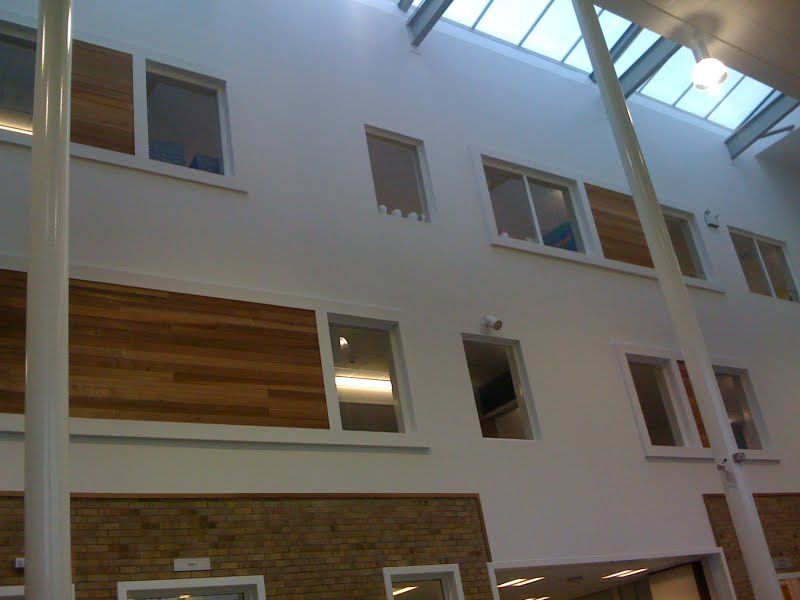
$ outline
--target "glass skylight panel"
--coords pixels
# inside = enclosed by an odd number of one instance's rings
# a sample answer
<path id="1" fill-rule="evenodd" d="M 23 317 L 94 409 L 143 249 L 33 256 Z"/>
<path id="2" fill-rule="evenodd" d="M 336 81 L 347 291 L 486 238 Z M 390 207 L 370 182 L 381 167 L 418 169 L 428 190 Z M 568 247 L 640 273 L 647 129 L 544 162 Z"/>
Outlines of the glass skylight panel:
<path id="1" fill-rule="evenodd" d="M 681 47 L 642 88 L 642 94 L 668 104 L 676 102 L 692 83 L 692 72 L 695 62 L 692 51 L 685 47 Z"/>
<path id="2" fill-rule="evenodd" d="M 548 4 L 548 0 L 494 0 L 476 26 L 477 30 L 514 44 L 519 44 Z"/>
<path id="3" fill-rule="evenodd" d="M 745 77 L 743 81 L 732 91 L 708 117 L 710 121 L 732 129 L 738 127 L 742 122 L 772 90 L 770 87 L 749 77 Z"/>
<path id="4" fill-rule="evenodd" d="M 561 62 L 580 38 L 580 28 L 572 4 L 570 0 L 555 0 L 523 44 L 524 48 L 551 58 Z"/>
<path id="5" fill-rule="evenodd" d="M 488 5 L 490 0 L 454 0 L 443 16 L 448 19 L 471 28 L 476 22 Z"/>
<path id="6" fill-rule="evenodd" d="M 588 73 L 593 71 L 589 55 L 584 41 L 582 38 L 579 43 L 563 62 L 568 65 Z"/>
<path id="7" fill-rule="evenodd" d="M 599 19 L 604 35 L 604 37 L 609 48 L 613 47 L 631 24 L 631 22 L 609 11 L 605 10 L 599 15 Z M 593 70 L 586 46 L 582 38 L 579 43 L 567 57 L 564 62 L 569 65 L 585 72 L 589 73 Z"/>
<path id="8" fill-rule="evenodd" d="M 615 63 L 615 68 L 618 76 L 624 74 L 659 38 L 658 34 L 646 29 L 639 33 L 639 34 L 621 56 Z"/>
<path id="9" fill-rule="evenodd" d="M 709 113 L 738 83 L 744 77 L 741 73 L 729 68 L 729 73 L 725 82 L 717 88 L 712 90 L 701 90 L 694 87 L 677 102 L 676 107 L 698 116 L 705 118 Z"/>

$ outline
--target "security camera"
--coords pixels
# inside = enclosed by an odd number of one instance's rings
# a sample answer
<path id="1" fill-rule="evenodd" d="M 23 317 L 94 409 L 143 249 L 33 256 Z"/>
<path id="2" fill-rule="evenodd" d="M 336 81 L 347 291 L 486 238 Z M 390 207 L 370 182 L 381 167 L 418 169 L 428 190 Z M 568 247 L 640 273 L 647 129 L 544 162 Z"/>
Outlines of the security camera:
<path id="1" fill-rule="evenodd" d="M 483 320 L 482 320 L 484 327 L 491 331 L 500 331 L 503 326 L 503 320 L 496 316 L 491 314 L 483 315 Z"/>

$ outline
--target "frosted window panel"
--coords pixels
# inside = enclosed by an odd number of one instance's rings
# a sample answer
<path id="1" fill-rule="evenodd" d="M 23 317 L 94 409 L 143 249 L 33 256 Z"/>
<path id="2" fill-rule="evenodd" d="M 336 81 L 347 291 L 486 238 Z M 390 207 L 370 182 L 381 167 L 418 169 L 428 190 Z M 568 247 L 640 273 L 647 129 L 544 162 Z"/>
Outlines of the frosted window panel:
<path id="1" fill-rule="evenodd" d="M 645 29 L 639 33 L 639 34 L 615 63 L 615 69 L 619 77 L 624 73 L 658 40 L 660 36 L 653 32 Z"/>
<path id="2" fill-rule="evenodd" d="M 488 0 L 454 0 L 453 2 L 444 14 L 444 18 L 451 20 L 470 27 L 474 25 L 488 4 Z"/>
<path id="3" fill-rule="evenodd" d="M 772 91 L 770 87 L 749 77 L 745 78 L 731 93 L 708 117 L 710 121 L 732 129 L 738 127 L 768 94 Z"/>
<path id="4" fill-rule="evenodd" d="M 743 77 L 743 75 L 729 68 L 729 75 L 725 82 L 715 89 L 701 90 L 693 87 L 676 105 L 676 107 L 701 117 L 705 118 L 709 113 Z"/>
<path id="5" fill-rule="evenodd" d="M 643 94 L 665 103 L 673 104 L 692 83 L 691 76 L 695 62 L 692 52 L 688 48 L 682 47 L 670 58 L 642 89 Z"/>

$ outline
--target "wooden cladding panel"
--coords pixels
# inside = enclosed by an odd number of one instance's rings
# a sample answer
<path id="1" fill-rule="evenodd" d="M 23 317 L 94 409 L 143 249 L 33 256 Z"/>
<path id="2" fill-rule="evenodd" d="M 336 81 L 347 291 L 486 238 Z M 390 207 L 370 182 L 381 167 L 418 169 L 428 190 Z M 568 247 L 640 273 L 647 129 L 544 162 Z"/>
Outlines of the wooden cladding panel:
<path id="1" fill-rule="evenodd" d="M 74 280 L 70 284 L 70 415 L 77 417 L 317 428 L 328 428 L 328 420 L 315 315 L 312 311 L 154 290 Z M 23 413 L 24 400 L 25 273 L 0 270 L 0 412 Z"/>
<path id="2" fill-rule="evenodd" d="M 684 361 L 678 361 L 678 365 L 682 380 L 689 402 L 693 418 L 697 427 L 702 446 L 706 448 L 710 448 L 710 444 L 699 407 L 693 389 L 689 375 L 688 370 Z"/>
<path id="3" fill-rule="evenodd" d="M 606 258 L 646 267 L 653 268 L 653 264 L 635 206 L 631 196 L 591 185 L 586 184 L 587 194 L 600 240 L 603 253 Z"/>
<path id="4" fill-rule="evenodd" d="M 73 53 L 71 138 L 74 142 L 133 155 L 135 151 L 133 99 L 133 76 L 132 55 L 76 40 Z"/>

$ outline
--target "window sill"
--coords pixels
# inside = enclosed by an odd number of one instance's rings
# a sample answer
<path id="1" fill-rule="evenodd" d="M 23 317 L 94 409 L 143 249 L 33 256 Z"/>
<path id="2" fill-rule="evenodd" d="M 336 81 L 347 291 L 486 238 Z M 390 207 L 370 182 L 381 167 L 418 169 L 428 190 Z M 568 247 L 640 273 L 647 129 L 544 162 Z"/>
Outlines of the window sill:
<path id="1" fill-rule="evenodd" d="M 70 421 L 70 435 L 71 439 L 94 438 L 160 440 L 191 442 L 216 442 L 236 444 L 266 444 L 290 446 L 316 446 L 382 448 L 422 452 L 430 450 L 429 442 L 416 433 L 359 432 L 292 428 L 226 425 L 77 418 L 72 417 Z M 2 414 L 0 418 L 0 433 L 24 433 L 24 415 Z"/>
<path id="2" fill-rule="evenodd" d="M 605 258 L 605 257 L 557 248 L 518 240 L 503 238 L 497 236 L 490 242 L 493 246 L 521 251 L 529 253 L 578 263 L 633 275 L 657 281 L 657 276 L 654 269 L 639 266 Z M 724 294 L 724 289 L 715 282 L 691 277 L 684 277 L 685 284 L 693 288 Z"/>
<path id="3" fill-rule="evenodd" d="M 684 447 L 654 446 L 645 447 L 645 454 L 648 459 L 666 459 L 700 461 L 712 461 L 714 457 L 710 448 Z M 771 450 L 745 450 L 745 463 L 770 462 L 780 462 L 780 458 Z"/>
<path id="4" fill-rule="evenodd" d="M 162 162 L 76 143 L 70 143 L 70 153 L 72 157 L 94 162 L 106 164 L 204 185 L 243 194 L 249 193 L 237 177 L 221 175 Z M 32 143 L 31 135 L 3 129 L 0 128 L 0 142 L 30 148 Z"/>

